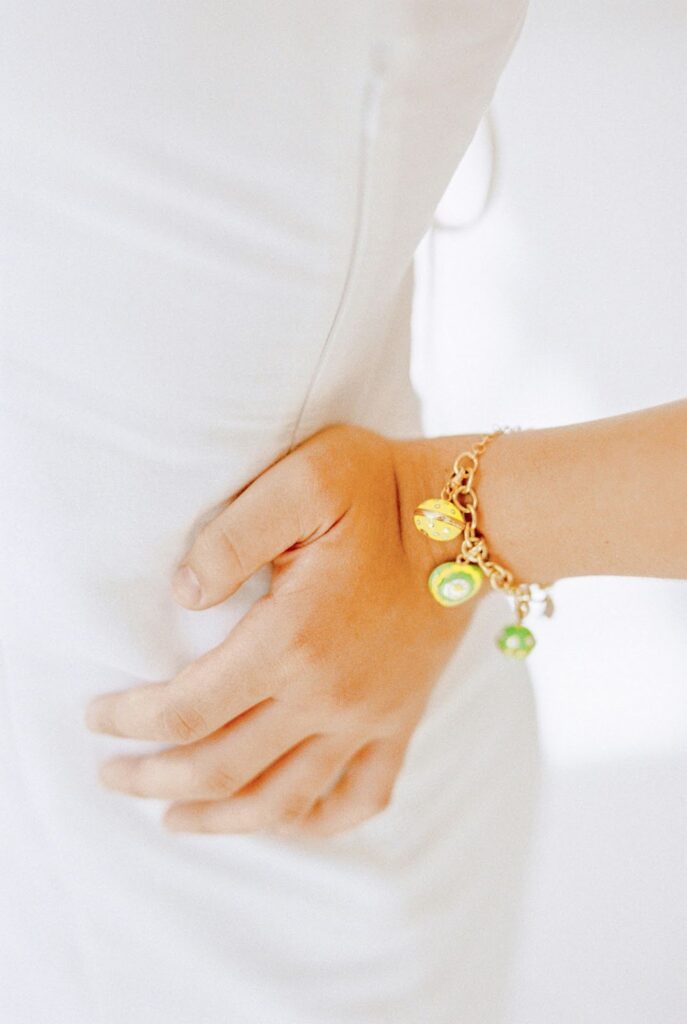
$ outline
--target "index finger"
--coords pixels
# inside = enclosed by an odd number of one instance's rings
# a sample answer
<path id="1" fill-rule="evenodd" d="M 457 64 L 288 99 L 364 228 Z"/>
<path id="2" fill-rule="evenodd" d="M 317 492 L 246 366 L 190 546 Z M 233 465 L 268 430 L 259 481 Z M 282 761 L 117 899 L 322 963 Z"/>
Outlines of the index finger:
<path id="1" fill-rule="evenodd" d="M 246 579 L 289 549 L 314 538 L 334 523 L 345 511 L 346 499 L 339 491 L 322 485 L 323 466 L 335 462 L 332 453 L 337 427 L 328 427 L 314 435 L 270 466 L 218 512 L 201 530 L 179 565 L 172 584 L 176 599 L 185 607 L 200 610 L 210 607 L 231 596 Z"/>
<path id="2" fill-rule="evenodd" d="M 186 607 L 199 610 L 210 607 L 231 596 L 246 579 L 290 547 L 305 538 L 316 526 L 315 502 L 308 498 L 313 488 L 309 475 L 309 464 L 301 449 L 296 449 L 269 467 L 227 504 L 199 532 L 180 564 L 172 582 L 175 599 Z"/>
<path id="3" fill-rule="evenodd" d="M 270 634 L 264 604 L 266 598 L 261 598 L 238 623 L 225 640 L 187 666 L 171 680 L 146 684 L 98 696 L 86 706 L 85 723 L 91 731 L 136 739 L 184 744 L 203 738 L 274 693 L 278 679 L 278 667 L 282 660 L 275 652 L 274 628 Z M 265 662 L 268 657 L 270 667 L 266 671 Z"/>

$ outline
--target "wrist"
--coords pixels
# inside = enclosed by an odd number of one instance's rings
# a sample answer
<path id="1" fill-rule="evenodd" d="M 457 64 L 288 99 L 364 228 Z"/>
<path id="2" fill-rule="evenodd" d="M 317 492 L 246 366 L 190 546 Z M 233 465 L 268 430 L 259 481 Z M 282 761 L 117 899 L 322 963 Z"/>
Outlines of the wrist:
<path id="1" fill-rule="evenodd" d="M 560 545 L 567 545 L 574 556 L 573 537 L 578 511 L 563 490 L 565 474 L 556 471 L 560 459 L 551 430 L 510 431 L 494 438 L 481 455 L 475 483 L 478 500 L 478 525 L 487 545 L 490 559 L 509 570 L 518 583 L 550 584 L 563 575 L 575 575 L 573 559 L 569 567 L 561 556 Z M 418 532 L 413 523 L 413 511 L 423 499 L 440 495 L 452 471 L 454 461 L 459 454 L 469 450 L 484 434 L 465 434 L 395 441 L 404 546 L 423 573 L 440 563 L 456 559 L 461 550 L 462 536 L 453 541 L 435 541 Z M 558 500 L 568 503 L 564 516 L 558 510 Z"/>
<path id="2" fill-rule="evenodd" d="M 399 495 L 400 525 L 403 545 L 411 560 L 425 577 L 438 564 L 456 559 L 460 552 L 462 536 L 450 541 L 436 541 L 418 531 L 414 523 L 413 514 L 419 503 L 431 497 L 438 497 L 451 473 L 455 458 L 460 452 L 469 449 L 481 436 L 470 434 L 392 441 Z"/>
<path id="3" fill-rule="evenodd" d="M 504 627 L 495 639 L 500 650 L 509 657 L 522 658 L 527 656 L 536 643 L 535 637 L 523 621 L 529 615 L 533 601 L 546 600 L 545 613 L 551 615 L 552 605 L 545 590 L 540 592 L 534 584 L 550 585 L 555 579 L 525 575 L 517 569 L 519 546 L 514 544 L 516 559 L 505 560 L 498 552 L 507 544 L 510 525 L 519 519 L 518 503 L 509 504 L 509 486 L 523 481 L 514 478 L 512 457 L 502 452 L 502 474 L 492 465 L 492 472 L 485 474 L 482 463 L 485 453 L 510 434 L 498 431 L 482 436 L 445 437 L 404 442 L 396 446 L 397 478 L 403 544 L 414 565 L 426 573 L 430 557 L 432 566 L 427 582 L 432 596 L 439 605 L 454 607 L 489 591 L 481 584 L 485 576 L 491 586 L 512 599 L 516 622 Z M 491 498 L 500 514 L 492 514 L 489 527 L 485 527 L 485 475 L 491 476 Z M 526 488 L 520 488 L 523 506 L 530 500 Z M 424 554 L 418 543 L 418 536 L 426 541 Z M 523 538 L 516 525 L 513 535 Z M 491 531 L 498 539 L 492 544 Z"/>
<path id="4" fill-rule="evenodd" d="M 487 543 L 490 559 L 510 570 L 517 582 L 551 584 L 563 575 L 556 561 L 557 552 L 550 549 L 550 538 L 560 520 L 555 507 L 559 484 L 554 460 L 543 436 L 546 432 L 538 430 L 517 430 L 500 435 L 482 454 L 476 484 L 479 501 L 479 528 Z"/>

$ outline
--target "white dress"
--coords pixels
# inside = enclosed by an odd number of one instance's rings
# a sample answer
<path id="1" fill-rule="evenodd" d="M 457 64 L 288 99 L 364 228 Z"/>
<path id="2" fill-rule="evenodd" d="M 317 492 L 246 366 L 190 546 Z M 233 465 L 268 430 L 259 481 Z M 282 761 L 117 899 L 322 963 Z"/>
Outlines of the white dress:
<path id="1" fill-rule="evenodd" d="M 170 677 L 219 641 L 270 583 L 265 569 L 217 609 L 191 613 L 173 602 L 169 585 L 174 566 L 217 505 L 289 448 L 328 422 L 347 420 L 399 437 L 422 432 L 407 370 L 413 253 L 493 91 L 524 17 L 522 0 L 401 0 L 383 3 L 253 0 L 249 3 L 52 0 L 0 0 L 0 197 L 1 273 L 0 400 L 1 654 L 0 725 L 0 1021 L 19 1024 L 490 1024 L 501 1006 L 536 778 L 536 733 L 527 673 L 501 658 L 492 636 L 508 612 L 496 595 L 483 602 L 467 637 L 442 675 L 414 738 L 388 810 L 351 832 L 315 843 L 253 835 L 204 836 L 167 833 L 158 823 L 165 804 L 106 791 L 97 781 L 97 765 L 111 754 L 156 749 L 153 745 L 94 735 L 83 724 L 84 707 L 95 694 Z M 462 427 L 456 386 L 456 431 Z"/>

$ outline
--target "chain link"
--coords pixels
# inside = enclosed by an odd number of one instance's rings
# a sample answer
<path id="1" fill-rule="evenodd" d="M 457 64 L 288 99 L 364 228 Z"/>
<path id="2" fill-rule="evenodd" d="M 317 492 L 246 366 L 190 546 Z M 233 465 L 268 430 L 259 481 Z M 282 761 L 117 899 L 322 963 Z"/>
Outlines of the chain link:
<path id="1" fill-rule="evenodd" d="M 490 559 L 485 538 L 480 533 L 477 526 L 478 499 L 474 483 L 479 465 L 479 458 L 493 439 L 516 428 L 502 427 L 484 436 L 467 452 L 461 453 L 454 462 L 452 472 L 441 493 L 442 498 L 451 502 L 461 511 L 465 520 L 462 545 L 458 560 L 477 565 L 488 579 L 492 589 L 506 593 L 514 602 L 518 623 L 528 614 L 533 597 L 532 588 L 546 590 L 538 584 L 515 583 L 513 575 L 509 570 Z"/>

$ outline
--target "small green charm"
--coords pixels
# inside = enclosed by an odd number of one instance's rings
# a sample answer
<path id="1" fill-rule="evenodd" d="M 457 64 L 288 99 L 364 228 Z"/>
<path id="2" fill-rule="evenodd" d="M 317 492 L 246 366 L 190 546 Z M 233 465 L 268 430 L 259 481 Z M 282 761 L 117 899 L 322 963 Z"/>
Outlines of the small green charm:
<path id="1" fill-rule="evenodd" d="M 449 607 L 459 605 L 473 596 L 479 588 L 482 582 L 482 572 L 478 567 L 470 564 L 452 561 L 440 564 L 433 570 L 428 578 L 428 586 L 432 595 L 439 604 Z"/>
<path id="2" fill-rule="evenodd" d="M 506 626 L 499 635 L 496 642 L 500 650 L 507 656 L 519 659 L 525 658 L 535 646 L 535 638 L 529 629 L 523 625 L 519 624 Z"/>

